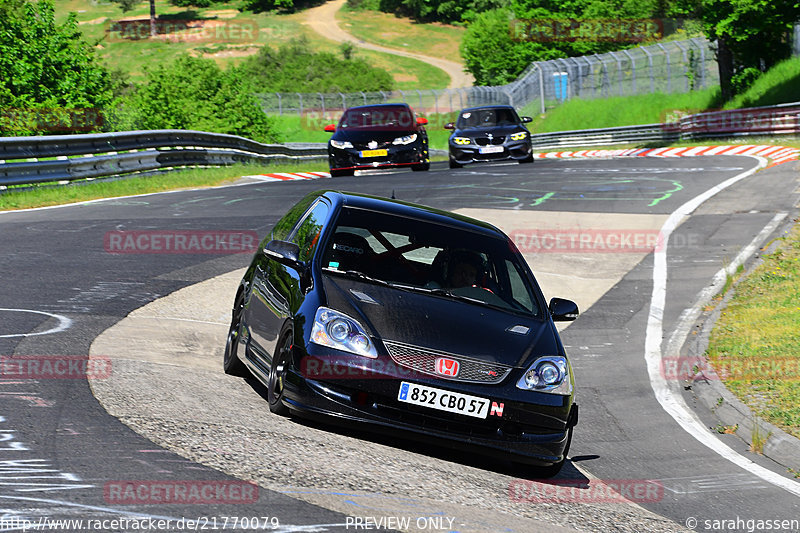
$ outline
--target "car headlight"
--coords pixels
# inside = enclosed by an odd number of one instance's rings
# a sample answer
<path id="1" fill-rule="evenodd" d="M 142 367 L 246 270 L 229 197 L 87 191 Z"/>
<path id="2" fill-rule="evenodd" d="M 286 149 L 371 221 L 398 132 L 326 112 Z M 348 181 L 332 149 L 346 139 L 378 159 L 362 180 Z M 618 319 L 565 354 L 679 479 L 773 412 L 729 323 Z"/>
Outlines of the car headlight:
<path id="1" fill-rule="evenodd" d="M 572 393 L 572 382 L 569 372 L 569 366 L 565 357 L 561 356 L 545 356 L 537 359 L 528 369 L 517 383 L 517 387 L 524 390 L 532 390 L 564 395 L 568 395 Z"/>
<path id="2" fill-rule="evenodd" d="M 510 140 L 515 141 L 523 140 L 528 136 L 527 132 L 523 131 L 521 132 L 517 132 L 510 135 Z"/>
<path id="3" fill-rule="evenodd" d="M 470 138 L 462 137 L 453 137 L 453 142 L 458 145 L 463 145 L 470 144 L 471 141 Z"/>
<path id="4" fill-rule="evenodd" d="M 395 138 L 392 143 L 394 145 L 405 145 L 413 143 L 417 138 L 417 134 L 411 134 L 403 137 Z"/>
<path id="5" fill-rule="evenodd" d="M 331 139 L 330 143 L 334 148 L 343 149 L 349 148 L 353 148 L 353 146 L 351 142 L 347 141 L 340 141 Z"/>
<path id="6" fill-rule="evenodd" d="M 317 344 L 371 358 L 377 358 L 377 353 L 374 345 L 365 331 L 358 322 L 344 314 L 325 307 L 319 307 L 316 313 L 313 327 L 311 333 L 311 341 Z"/>

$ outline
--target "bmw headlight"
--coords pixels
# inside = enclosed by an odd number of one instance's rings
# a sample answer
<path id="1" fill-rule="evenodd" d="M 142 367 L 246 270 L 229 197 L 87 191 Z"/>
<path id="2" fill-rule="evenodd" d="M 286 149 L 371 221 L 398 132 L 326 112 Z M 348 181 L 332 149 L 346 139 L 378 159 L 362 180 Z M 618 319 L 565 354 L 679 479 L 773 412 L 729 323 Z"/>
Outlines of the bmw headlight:
<path id="1" fill-rule="evenodd" d="M 347 141 L 340 141 L 332 139 L 330 141 L 331 146 L 335 148 L 340 149 L 353 148 L 353 146 L 351 142 Z"/>
<path id="2" fill-rule="evenodd" d="M 538 359 L 531 365 L 517 383 L 517 387 L 524 390 L 532 390 L 564 395 L 569 395 L 572 391 L 572 381 L 569 372 L 569 366 L 565 357 L 561 356 L 546 356 Z"/>
<path id="3" fill-rule="evenodd" d="M 411 134 L 403 137 L 395 138 L 392 143 L 394 145 L 405 145 L 413 143 L 417 138 L 417 134 Z"/>
<path id="4" fill-rule="evenodd" d="M 344 314 L 325 307 L 320 307 L 316 313 L 310 341 L 316 344 L 371 358 L 377 358 L 377 353 L 374 345 L 361 325 L 356 321 Z"/>
<path id="5" fill-rule="evenodd" d="M 470 138 L 462 137 L 453 137 L 453 142 L 458 145 L 465 145 L 470 144 L 471 141 Z"/>
<path id="6" fill-rule="evenodd" d="M 523 140 L 527 137 L 528 133 L 524 131 L 520 131 L 522 132 L 517 132 L 510 135 L 510 139 L 513 141 L 518 141 Z"/>

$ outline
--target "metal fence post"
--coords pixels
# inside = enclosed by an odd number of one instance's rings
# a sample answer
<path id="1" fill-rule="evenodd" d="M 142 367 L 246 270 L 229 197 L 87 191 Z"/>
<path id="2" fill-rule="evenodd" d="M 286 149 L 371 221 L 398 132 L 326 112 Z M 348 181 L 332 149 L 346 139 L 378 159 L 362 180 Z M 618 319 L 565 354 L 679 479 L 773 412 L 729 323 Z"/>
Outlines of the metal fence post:
<path id="1" fill-rule="evenodd" d="M 650 92 L 653 93 L 655 92 L 654 68 L 652 55 L 647 49 L 647 47 L 641 47 L 642 51 L 646 54 L 648 61 L 649 68 L 650 86 Z"/>
<path id="2" fill-rule="evenodd" d="M 632 90 L 632 94 L 637 94 L 636 73 L 636 69 L 635 60 L 628 50 L 622 50 L 623 53 L 628 57 L 631 62 L 631 68 Z"/>
<path id="3" fill-rule="evenodd" d="M 671 64 L 670 55 L 664 46 L 660 43 L 655 43 L 664 53 L 666 61 L 667 73 L 667 93 L 671 93 L 671 78 L 672 80 L 671 71 Z"/>
<path id="4" fill-rule="evenodd" d="M 681 51 L 683 56 L 684 64 L 684 68 L 687 68 L 689 65 L 689 61 L 686 49 L 681 46 L 680 42 L 676 41 L 674 43 Z M 686 88 L 685 92 L 689 92 L 690 88 L 690 84 L 689 77 L 685 72 L 684 76 L 686 81 Z"/>

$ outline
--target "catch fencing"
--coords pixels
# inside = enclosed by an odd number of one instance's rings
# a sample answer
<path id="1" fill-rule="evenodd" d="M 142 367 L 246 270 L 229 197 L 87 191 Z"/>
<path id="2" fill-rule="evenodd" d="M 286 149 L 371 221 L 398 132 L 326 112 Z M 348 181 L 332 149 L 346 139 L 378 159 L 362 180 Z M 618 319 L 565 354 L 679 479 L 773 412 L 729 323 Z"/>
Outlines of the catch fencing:
<path id="1" fill-rule="evenodd" d="M 534 62 L 513 82 L 506 85 L 433 90 L 404 90 L 349 93 L 257 93 L 262 107 L 267 114 L 312 116 L 322 119 L 336 119 L 343 110 L 351 106 L 393 102 L 407 102 L 418 114 L 447 113 L 471 106 L 501 104 L 511 105 L 519 109 L 528 108 L 530 113 L 544 112 L 545 107 L 552 107 L 572 98 L 602 98 L 652 93 L 675 93 L 707 88 L 718 85 L 719 79 L 714 44 L 702 37 L 686 40 L 668 42 L 594 55 Z"/>

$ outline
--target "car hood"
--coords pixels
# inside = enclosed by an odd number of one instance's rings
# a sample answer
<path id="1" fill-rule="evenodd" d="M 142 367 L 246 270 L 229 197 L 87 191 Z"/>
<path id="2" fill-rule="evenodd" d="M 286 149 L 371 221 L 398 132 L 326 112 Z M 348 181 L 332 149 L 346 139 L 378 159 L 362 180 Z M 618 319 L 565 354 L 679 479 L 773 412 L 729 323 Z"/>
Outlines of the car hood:
<path id="1" fill-rule="evenodd" d="M 413 292 L 340 277 L 323 275 L 323 284 L 329 307 L 347 314 L 358 321 L 375 337 L 482 360 L 525 368 L 536 356 L 562 353 L 552 321 L 523 316 L 446 297 Z M 529 327 L 526 335 L 507 331 L 515 326 Z"/>
<path id="2" fill-rule="evenodd" d="M 527 131 L 527 129 L 521 125 L 502 125 L 504 126 L 483 127 L 479 127 L 455 130 L 454 135 L 458 136 L 473 137 L 484 136 L 489 133 L 495 136 L 506 135 L 521 131 Z"/>
<path id="3" fill-rule="evenodd" d="M 338 130 L 331 139 L 342 141 L 349 141 L 353 143 L 365 144 L 371 141 L 375 141 L 380 143 L 393 141 L 396 138 L 419 133 L 417 130 L 409 130 L 401 128 L 394 128 L 389 127 L 385 128 L 351 129 Z"/>

